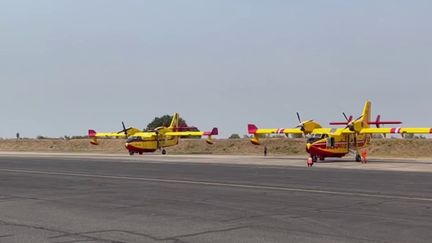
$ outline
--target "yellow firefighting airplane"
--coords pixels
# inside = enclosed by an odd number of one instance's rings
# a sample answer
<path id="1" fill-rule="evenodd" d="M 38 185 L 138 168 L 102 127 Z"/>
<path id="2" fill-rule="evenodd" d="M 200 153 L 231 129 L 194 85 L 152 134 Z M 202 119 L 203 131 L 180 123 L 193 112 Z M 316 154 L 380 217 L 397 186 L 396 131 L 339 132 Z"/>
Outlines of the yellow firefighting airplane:
<path id="1" fill-rule="evenodd" d="M 123 122 L 123 131 L 118 132 L 100 133 L 93 130 L 88 130 L 88 136 L 92 139 L 90 143 L 94 145 L 99 145 L 98 138 L 127 138 L 125 146 L 131 156 L 135 154 L 135 153 L 142 154 L 146 152 L 154 152 L 157 150 L 161 150 L 162 154 L 166 154 L 166 150 L 164 148 L 177 145 L 180 137 L 203 136 L 208 136 L 207 143 L 209 144 L 213 144 L 212 135 L 218 135 L 218 128 L 213 128 L 211 132 L 193 131 L 184 131 L 185 127 L 178 127 L 179 118 L 179 114 L 175 112 L 169 127 L 159 127 L 152 131 L 144 131 L 132 127 L 126 128 Z"/>
<path id="2" fill-rule="evenodd" d="M 259 136 L 266 134 L 303 134 L 307 136 L 306 150 L 315 163 L 318 159 L 323 160 L 328 157 L 342 157 L 351 152 L 355 152 L 355 160 L 359 162 L 361 161 L 360 151 L 368 146 L 370 142 L 372 134 L 402 134 L 432 134 L 432 128 L 403 128 L 399 127 L 393 128 L 384 128 L 379 126 L 385 124 L 401 124 L 401 121 L 380 121 L 380 114 L 375 121 L 371 121 L 371 102 L 366 100 L 362 115 L 353 121 L 352 116 L 348 117 L 344 114 L 347 122 L 332 122 L 331 125 L 345 125 L 345 127 L 336 129 L 332 128 L 322 128 L 321 125 L 311 120 L 301 122 L 300 117 L 297 112 L 300 123 L 296 128 L 281 128 L 259 129 L 253 124 L 248 124 L 248 133 L 254 135 L 250 141 L 256 145 L 260 145 Z M 371 128 L 370 125 L 376 125 L 376 128 Z"/>

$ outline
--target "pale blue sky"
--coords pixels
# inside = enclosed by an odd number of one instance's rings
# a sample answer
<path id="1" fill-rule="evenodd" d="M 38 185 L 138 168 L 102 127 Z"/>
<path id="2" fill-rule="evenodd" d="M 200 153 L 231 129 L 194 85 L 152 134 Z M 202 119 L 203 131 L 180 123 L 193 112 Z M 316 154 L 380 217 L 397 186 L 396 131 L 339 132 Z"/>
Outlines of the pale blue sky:
<path id="1" fill-rule="evenodd" d="M 55 136 L 86 134 L 88 128 L 107 131 L 120 129 L 121 121 L 142 128 L 154 117 L 177 111 L 191 124 L 205 130 L 217 125 L 224 136 L 234 133 L 245 134 L 247 122 L 253 122 L 262 127 L 291 127 L 297 124 L 296 111 L 300 111 L 304 119 L 314 119 L 325 124 L 332 120 L 342 120 L 341 111 L 358 115 L 366 98 L 373 102 L 373 114 L 381 113 L 384 119 L 401 119 L 406 126 L 432 126 L 432 113 L 429 107 L 432 103 L 432 1 L 363 0 L 359 1 L 255 0 L 223 1 L 164 1 L 54 0 L 23 1 L 0 1 L 0 52 L 1 116 L 0 137 L 14 137 L 17 130 L 24 136 L 33 137 L 38 135 Z"/>

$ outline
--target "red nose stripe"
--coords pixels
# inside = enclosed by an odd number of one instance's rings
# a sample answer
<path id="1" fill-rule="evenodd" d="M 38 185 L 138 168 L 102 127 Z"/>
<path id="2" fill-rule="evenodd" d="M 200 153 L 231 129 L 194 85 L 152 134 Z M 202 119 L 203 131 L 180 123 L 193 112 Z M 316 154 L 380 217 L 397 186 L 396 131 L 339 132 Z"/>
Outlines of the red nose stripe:
<path id="1" fill-rule="evenodd" d="M 432 127 L 430 130 L 430 133 L 432 133 Z"/>

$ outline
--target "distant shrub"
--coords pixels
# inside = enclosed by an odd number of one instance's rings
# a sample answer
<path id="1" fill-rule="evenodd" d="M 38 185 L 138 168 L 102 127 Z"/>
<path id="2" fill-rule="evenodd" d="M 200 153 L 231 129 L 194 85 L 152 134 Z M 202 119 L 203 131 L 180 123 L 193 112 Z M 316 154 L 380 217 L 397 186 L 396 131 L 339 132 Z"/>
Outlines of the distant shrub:
<path id="1" fill-rule="evenodd" d="M 231 139 L 240 139 L 240 135 L 238 134 L 233 134 L 228 138 Z"/>

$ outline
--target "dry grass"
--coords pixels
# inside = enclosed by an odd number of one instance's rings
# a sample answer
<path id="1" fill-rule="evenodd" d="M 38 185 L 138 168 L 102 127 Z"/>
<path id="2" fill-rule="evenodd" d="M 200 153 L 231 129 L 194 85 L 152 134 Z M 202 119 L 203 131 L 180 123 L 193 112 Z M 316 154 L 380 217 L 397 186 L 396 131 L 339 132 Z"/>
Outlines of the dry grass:
<path id="1" fill-rule="evenodd" d="M 190 139 L 192 140 L 182 140 L 178 146 L 171 147 L 167 149 L 168 153 L 175 154 L 227 154 L 250 155 L 259 155 L 263 153 L 264 144 L 267 146 L 269 154 L 288 155 L 306 155 L 305 148 L 305 141 L 302 139 L 275 139 L 263 140 L 263 145 L 259 146 L 252 145 L 247 139 L 226 139 L 216 140 L 214 145 L 207 145 L 204 140 Z M 7 139 L 5 140 L 0 140 L 0 151 L 35 152 L 70 152 L 101 153 L 126 153 L 123 140 L 118 140 L 112 139 L 102 140 L 99 146 L 90 145 L 88 139 L 67 140 L 53 139 L 44 139 L 40 140 L 34 139 L 27 139 L 21 140 Z M 427 157 L 432 158 L 432 139 L 416 139 L 412 140 L 394 139 L 379 139 L 373 141 L 369 149 L 369 156 L 388 157 L 413 158 Z"/>

